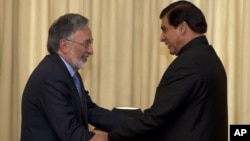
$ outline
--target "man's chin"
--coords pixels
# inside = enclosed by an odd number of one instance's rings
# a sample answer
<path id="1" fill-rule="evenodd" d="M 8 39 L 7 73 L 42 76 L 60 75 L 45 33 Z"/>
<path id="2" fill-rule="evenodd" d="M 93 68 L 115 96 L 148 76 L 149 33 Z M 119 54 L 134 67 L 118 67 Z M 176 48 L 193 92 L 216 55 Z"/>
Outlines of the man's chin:
<path id="1" fill-rule="evenodd" d="M 168 52 L 172 55 L 175 55 L 175 52 L 171 51 Z"/>
<path id="2" fill-rule="evenodd" d="M 84 69 L 86 67 L 86 63 L 82 63 L 78 64 L 78 69 Z"/>

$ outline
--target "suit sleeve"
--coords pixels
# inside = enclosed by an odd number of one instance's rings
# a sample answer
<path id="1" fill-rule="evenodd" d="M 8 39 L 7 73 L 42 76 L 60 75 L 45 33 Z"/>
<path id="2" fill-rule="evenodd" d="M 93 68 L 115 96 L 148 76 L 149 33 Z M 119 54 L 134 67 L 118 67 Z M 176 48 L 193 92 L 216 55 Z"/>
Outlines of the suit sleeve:
<path id="1" fill-rule="evenodd" d="M 90 95 L 89 97 L 88 92 L 85 93 L 87 93 L 88 117 L 90 124 L 91 124 L 97 128 L 105 131 L 110 132 L 114 130 L 132 120 L 133 120 L 133 118 L 117 113 L 116 113 L 104 108 L 97 105 L 92 101 Z"/>
<path id="2" fill-rule="evenodd" d="M 137 140 L 141 137 L 145 136 L 153 132 L 159 128 L 167 122 L 169 122 L 171 118 L 175 116 L 176 112 L 180 109 L 185 106 L 185 105 L 192 96 L 190 96 L 191 91 L 195 90 L 195 87 L 199 87 L 200 83 L 200 78 L 196 71 L 191 68 L 185 67 L 181 67 L 183 68 L 178 68 L 174 70 L 167 70 L 162 78 L 161 82 L 157 88 L 155 98 L 153 103 L 150 109 L 145 110 L 143 116 L 116 130 L 110 133 L 108 137 L 110 141 L 116 141 Z"/>

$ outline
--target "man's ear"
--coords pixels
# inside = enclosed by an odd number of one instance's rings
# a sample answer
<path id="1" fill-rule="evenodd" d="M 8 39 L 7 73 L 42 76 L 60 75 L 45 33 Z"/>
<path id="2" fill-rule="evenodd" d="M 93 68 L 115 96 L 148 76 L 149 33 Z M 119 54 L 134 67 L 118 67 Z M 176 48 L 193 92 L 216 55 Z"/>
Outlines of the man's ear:
<path id="1" fill-rule="evenodd" d="M 69 48 L 67 40 L 63 39 L 60 39 L 59 42 L 59 50 L 63 52 L 64 53 L 66 53 L 67 52 Z"/>
<path id="2" fill-rule="evenodd" d="M 184 20 L 181 24 L 180 22 L 179 28 L 180 34 L 183 35 L 186 33 L 188 28 L 188 25 Z"/>

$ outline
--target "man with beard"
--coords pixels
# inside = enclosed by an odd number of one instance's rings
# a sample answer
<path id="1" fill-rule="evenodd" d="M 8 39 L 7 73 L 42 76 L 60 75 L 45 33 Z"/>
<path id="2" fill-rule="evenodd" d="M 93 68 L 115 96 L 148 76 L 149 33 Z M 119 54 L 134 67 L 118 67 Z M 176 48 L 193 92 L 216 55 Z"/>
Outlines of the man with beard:
<path id="1" fill-rule="evenodd" d="M 65 14 L 53 23 L 50 28 L 48 37 L 47 48 L 50 54 L 48 55 L 40 62 L 31 75 L 24 90 L 22 100 L 22 114 L 21 141 L 86 141 L 90 140 L 95 141 L 100 135 L 107 134 L 104 131 L 109 132 L 125 123 L 129 118 L 100 107 L 92 101 L 81 80 L 78 70 L 84 68 L 88 57 L 93 54 L 92 43 L 93 40 L 91 31 L 88 25 L 88 19 L 78 14 Z M 88 124 L 91 124 L 102 131 L 95 131 L 93 132 L 88 130 Z"/>

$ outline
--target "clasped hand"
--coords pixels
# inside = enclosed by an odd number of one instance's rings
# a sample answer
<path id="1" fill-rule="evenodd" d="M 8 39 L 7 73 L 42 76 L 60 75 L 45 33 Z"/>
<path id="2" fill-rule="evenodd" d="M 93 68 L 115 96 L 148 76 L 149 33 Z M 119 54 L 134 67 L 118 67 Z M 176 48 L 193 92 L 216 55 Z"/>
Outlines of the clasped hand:
<path id="1" fill-rule="evenodd" d="M 88 141 L 108 141 L 108 136 L 107 138 L 108 134 L 108 133 L 104 131 L 98 130 L 94 130 L 92 131 L 96 134 Z"/>

